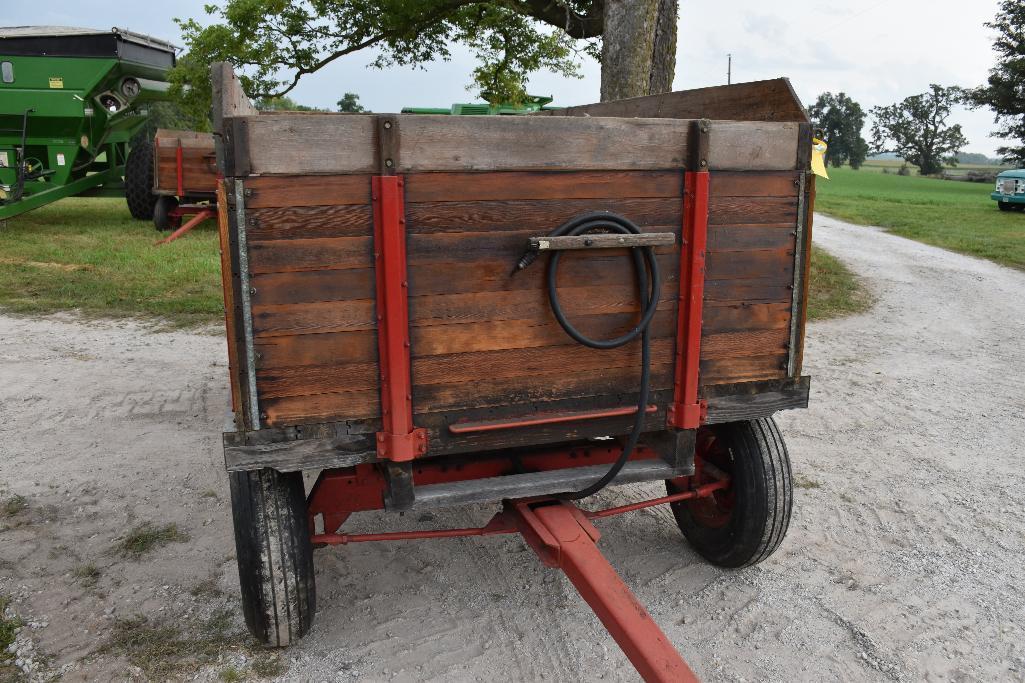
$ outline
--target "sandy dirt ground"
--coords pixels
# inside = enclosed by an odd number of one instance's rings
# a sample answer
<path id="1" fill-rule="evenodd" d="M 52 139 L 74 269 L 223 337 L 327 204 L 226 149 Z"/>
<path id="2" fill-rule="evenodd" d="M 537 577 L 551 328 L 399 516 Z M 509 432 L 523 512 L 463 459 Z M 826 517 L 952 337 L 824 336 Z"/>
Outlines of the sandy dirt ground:
<path id="1" fill-rule="evenodd" d="M 239 609 L 230 509 L 219 444 L 227 400 L 226 349 L 217 333 L 156 333 L 136 323 L 97 323 L 61 316 L 36 320 L 0 316 L 0 500 L 23 495 L 26 507 L 0 515 L 0 594 L 12 599 L 7 615 L 25 621 L 15 644 L 17 659 L 33 680 L 116 680 L 164 677 L 206 680 L 263 674 L 304 681 L 634 681 L 637 675 L 562 575 L 539 564 L 515 537 L 342 547 L 317 552 L 318 613 L 314 632 L 300 644 L 270 659 L 244 640 Z M 687 547 L 665 508 L 600 521 L 601 547 L 702 678 L 710 681 L 1025 680 L 1025 477 L 1022 452 L 1025 445 L 1025 274 L 820 216 L 815 239 L 864 277 L 879 303 L 865 315 L 810 326 L 805 371 L 813 377 L 812 408 L 778 416 L 788 442 L 797 484 L 794 520 L 780 551 L 759 567 L 730 572 L 706 565 Z M 349 522 L 352 530 L 461 526 L 485 522 L 494 509 L 475 505 L 422 517 L 369 514 Z M 115 550 L 128 530 L 144 522 L 173 523 L 191 539 L 157 547 L 136 560 Z M 636 485 L 603 492 L 593 504 L 617 504 L 661 494 L 658 485 Z M 145 634 L 177 647 L 147 647 Z"/>

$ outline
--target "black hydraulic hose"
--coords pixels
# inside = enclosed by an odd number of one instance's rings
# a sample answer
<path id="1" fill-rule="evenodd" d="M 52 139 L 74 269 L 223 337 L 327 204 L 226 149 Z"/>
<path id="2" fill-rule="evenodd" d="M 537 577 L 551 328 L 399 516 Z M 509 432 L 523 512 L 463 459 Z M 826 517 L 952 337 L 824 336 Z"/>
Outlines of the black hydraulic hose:
<path id="1" fill-rule="evenodd" d="M 559 493 L 556 497 L 567 500 L 578 500 L 597 493 L 616 477 L 629 459 L 643 432 L 650 389 L 650 339 L 649 326 L 656 312 L 661 292 L 661 280 L 658 262 L 653 247 L 631 247 L 641 306 L 641 318 L 633 328 L 621 336 L 606 340 L 595 340 L 581 333 L 567 318 L 558 297 L 557 280 L 561 251 L 554 249 L 548 262 L 547 279 L 548 296 L 553 314 L 567 334 L 580 344 L 594 349 L 612 349 L 620 347 L 640 336 L 642 348 L 642 367 L 637 411 L 632 430 L 617 460 L 603 476 L 580 491 Z M 640 227 L 624 217 L 608 212 L 593 212 L 572 219 L 555 230 L 549 236 L 576 236 L 595 231 L 629 234 L 641 234 Z M 514 272 L 529 266 L 538 257 L 539 251 L 528 251 L 518 263 Z"/>

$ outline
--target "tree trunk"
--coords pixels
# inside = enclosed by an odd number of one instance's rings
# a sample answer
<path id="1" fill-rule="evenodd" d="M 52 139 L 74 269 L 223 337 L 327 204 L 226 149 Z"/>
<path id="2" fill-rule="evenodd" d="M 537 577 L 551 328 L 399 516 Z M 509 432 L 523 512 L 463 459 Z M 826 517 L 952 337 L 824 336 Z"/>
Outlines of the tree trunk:
<path id="1" fill-rule="evenodd" d="M 604 0 L 601 100 L 607 101 L 671 91 L 675 67 L 678 0 Z"/>

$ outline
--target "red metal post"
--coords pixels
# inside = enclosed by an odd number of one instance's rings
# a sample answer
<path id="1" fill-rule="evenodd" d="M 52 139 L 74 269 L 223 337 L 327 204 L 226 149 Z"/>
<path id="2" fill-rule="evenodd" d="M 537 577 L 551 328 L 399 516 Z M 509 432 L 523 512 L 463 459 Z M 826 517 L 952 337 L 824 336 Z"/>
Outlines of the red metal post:
<path id="1" fill-rule="evenodd" d="M 528 543 L 548 566 L 560 567 L 601 621 L 645 681 L 664 683 L 696 683 L 698 679 L 644 607 L 637 599 L 595 545 L 600 534 L 578 509 L 566 503 L 533 506 L 517 501 L 510 509 L 521 515 L 518 525 Z"/>
<path id="2" fill-rule="evenodd" d="M 680 289 L 673 404 L 669 408 L 667 418 L 669 426 L 682 429 L 696 429 L 705 419 L 705 402 L 698 399 L 699 369 L 707 236 L 709 186 L 709 172 L 685 172 L 685 189 L 683 234 L 685 248 L 680 257 Z"/>
<path id="3" fill-rule="evenodd" d="M 184 197 L 183 159 L 183 149 L 180 137 L 176 149 L 176 169 L 177 191 L 177 197 Z"/>
<path id="4" fill-rule="evenodd" d="M 379 458 L 407 462 L 427 453 L 427 430 L 413 426 L 411 368 L 408 313 L 408 291 L 405 224 L 403 197 L 403 180 L 401 176 L 373 176 L 372 193 L 375 232 L 374 253 L 375 257 L 377 318 L 381 384 L 381 410 L 384 429 L 377 434 L 377 450 Z"/>

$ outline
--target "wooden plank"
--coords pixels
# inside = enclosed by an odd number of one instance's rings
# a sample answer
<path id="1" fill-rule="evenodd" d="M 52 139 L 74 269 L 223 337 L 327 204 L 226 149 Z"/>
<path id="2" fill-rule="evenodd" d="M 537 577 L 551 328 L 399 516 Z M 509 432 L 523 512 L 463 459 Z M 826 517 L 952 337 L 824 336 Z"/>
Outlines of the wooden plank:
<path id="1" fill-rule="evenodd" d="M 547 296 L 543 291 L 488 292 L 416 297 L 410 297 L 410 325 L 414 327 L 505 320 L 534 320 L 553 321 Z M 307 333 L 375 329 L 374 300 L 338 301 L 280 305 L 254 305 L 254 333 L 261 337 Z M 639 308 L 634 287 L 564 288 L 561 292 L 564 311 L 575 320 L 577 316 L 635 312 Z M 660 311 L 675 311 L 676 294 L 666 288 L 658 307 Z"/>
<path id="2" fill-rule="evenodd" d="M 214 150 L 214 139 L 213 134 L 193 131 L 170 129 L 157 129 L 154 135 L 154 139 L 157 144 L 161 146 L 177 146 L 180 141 L 182 148 L 189 149 L 203 149 L 212 153 Z"/>
<path id="3" fill-rule="evenodd" d="M 557 368 L 583 375 L 615 368 L 640 368 L 640 343 L 611 350 L 589 349 L 572 343 L 568 345 L 428 356 L 414 359 L 412 372 L 415 392 L 428 385 L 445 384 L 462 386 L 468 403 L 473 404 L 474 384 L 485 376 L 490 380 L 516 380 L 524 386 L 538 384 L 540 376 Z M 289 396 L 368 391 L 378 387 L 379 371 L 376 363 L 337 363 L 328 365 L 260 369 L 257 376 L 261 400 Z M 659 365 L 672 363 L 676 340 L 669 338 L 652 341 L 652 362 Z"/>
<path id="4" fill-rule="evenodd" d="M 365 392 L 379 388 L 379 369 L 377 363 L 337 363 L 329 366 L 323 365 L 262 369 L 257 372 L 258 387 L 261 399 L 332 393 Z"/>
<path id="5" fill-rule="evenodd" d="M 704 335 L 701 340 L 701 358 L 708 360 L 725 360 L 755 356 L 762 356 L 785 352 L 787 348 L 788 338 L 788 329 L 769 329 L 711 334 Z"/>
<path id="6" fill-rule="evenodd" d="M 684 119 L 712 119 L 742 121 L 808 121 L 807 115 L 787 79 L 780 78 L 722 86 L 716 86 L 564 108 L 539 112 L 536 116 L 585 116 L 662 117 Z"/>
<path id="7" fill-rule="evenodd" d="M 672 232 L 654 232 L 653 233 L 631 234 L 612 233 L 606 234 L 569 235 L 552 237 L 544 236 L 531 238 L 527 241 L 531 248 L 540 251 L 556 251 L 646 247 L 671 246 L 676 244 L 676 234 Z"/>
<path id="8" fill-rule="evenodd" d="M 218 133 L 223 133 L 222 123 L 225 118 L 254 115 L 258 113 L 244 92 L 231 64 L 227 62 L 218 62 L 211 64 L 212 106 L 213 130 Z"/>
<path id="9" fill-rule="evenodd" d="M 431 202 L 411 203 L 406 205 L 407 231 L 413 234 L 426 233 L 475 231 L 518 231 L 524 229 L 532 229 L 546 235 L 571 218 L 596 211 L 610 211 L 624 216 L 643 228 L 658 226 L 672 226 L 678 230 L 682 220 L 682 199 L 678 197 L 665 198 L 617 198 L 534 200 L 496 200 L 484 202 Z"/>
<path id="10" fill-rule="evenodd" d="M 792 296 L 792 291 L 789 284 L 781 280 L 775 281 L 765 278 L 753 278 L 749 279 L 706 280 L 704 298 L 706 305 L 731 303 L 736 304 L 789 303 Z"/>
<path id="11" fill-rule="evenodd" d="M 755 380 L 782 377 L 786 376 L 786 351 L 774 354 L 728 358 L 704 359 L 700 362 L 699 379 L 702 384 L 714 384 Z"/>
<path id="12" fill-rule="evenodd" d="M 593 349 L 573 343 L 567 345 L 430 356 L 414 359 L 412 373 L 414 384 L 417 389 L 430 384 L 460 384 L 473 383 L 484 377 L 492 379 L 520 378 L 524 384 L 536 383 L 535 377 L 556 370 L 564 372 L 581 373 L 612 368 L 640 368 L 641 344 L 637 342 L 615 349 Z M 670 337 L 651 341 L 652 365 L 671 364 L 674 358 L 675 340 Z"/>
<path id="13" fill-rule="evenodd" d="M 707 422 L 711 424 L 756 419 L 770 416 L 783 410 L 806 408 L 809 402 L 810 378 L 805 376 L 792 380 L 754 382 L 708 387 L 713 390 L 721 389 L 723 393 L 707 397 Z"/>
<path id="14" fill-rule="evenodd" d="M 373 230 L 372 206 L 365 204 L 351 204 L 350 205 L 320 206 L 274 207 L 252 209 L 247 212 L 249 223 L 247 234 L 251 240 L 261 240 L 336 237 L 354 237 L 371 235 Z"/>
<path id="15" fill-rule="evenodd" d="M 504 320 L 554 320 L 546 292 L 538 290 L 487 292 L 417 297 L 410 297 L 410 326 L 433 325 L 447 325 L 458 323 Z M 637 294 L 634 287 L 565 287 L 559 293 L 564 312 L 571 317 L 611 313 L 630 313 L 638 310 Z M 658 310 L 675 310 L 677 295 L 664 288 Z"/>
<path id="16" fill-rule="evenodd" d="M 252 273 L 307 271 L 327 269 L 366 268 L 373 263 L 373 253 L 372 236 L 332 238 L 250 241 L 250 265 Z"/>
<path id="17" fill-rule="evenodd" d="M 540 323 L 535 320 L 515 320 L 462 324 L 439 327 L 416 327 L 411 329 L 411 353 L 414 358 L 446 354 L 553 346 L 567 343 L 570 338 L 557 322 Z M 258 337 L 255 347 L 260 356 L 256 365 L 260 369 L 377 361 L 376 333 L 372 330 L 359 331 Z M 606 332 L 621 334 L 632 327 L 637 317 L 634 313 L 575 317 L 574 324 L 587 333 Z M 668 311 L 653 318 L 651 332 L 653 339 L 675 338 L 675 321 Z"/>
<path id="18" fill-rule="evenodd" d="M 709 131 L 709 170 L 720 170 L 767 171 L 772 170 L 789 170 L 795 168 L 799 143 L 799 124 L 786 122 L 713 121 Z"/>
<path id="19" fill-rule="evenodd" d="M 376 330 L 375 304 L 373 300 L 351 300 L 345 301 L 312 303 L 308 304 L 268 305 L 253 306 L 254 336 L 265 337 L 322 332 L 339 332 L 355 330 Z"/>
<path id="20" fill-rule="evenodd" d="M 225 446 L 224 451 L 225 464 L 228 471 L 240 471 L 253 470 L 269 467 L 285 472 L 313 469 L 342 468 L 376 460 L 376 446 L 372 435 L 343 435 L 326 438 L 312 438 L 269 444 Z"/>
<path id="21" fill-rule="evenodd" d="M 253 289 L 252 300 L 256 305 L 275 305 L 324 301 L 342 301 L 374 298 L 375 284 L 375 274 L 373 268 L 356 268 L 339 270 L 322 270 L 276 273 L 257 273 L 252 276 L 251 283 Z"/>
<path id="22" fill-rule="evenodd" d="M 548 401 L 595 396 L 621 395 L 625 392 L 636 392 L 640 378 L 640 364 L 634 367 L 613 367 L 581 373 L 567 373 L 561 370 L 537 375 L 534 382 L 523 382 L 522 378 L 482 379 L 473 383 L 473 408 L 501 407 L 516 404 L 537 404 Z M 416 387 L 413 398 L 415 418 L 418 414 L 449 410 L 467 410 L 466 386 L 458 384 L 433 384 Z M 651 366 L 651 385 L 653 390 L 669 389 L 673 384 L 673 364 L 668 363 Z M 629 404 L 629 399 L 624 396 L 620 404 Z"/>
<path id="23" fill-rule="evenodd" d="M 684 168 L 689 127 L 687 122 L 662 119 L 611 119 L 605 118 L 569 119 L 516 116 L 496 117 L 408 116 L 402 117 L 401 130 L 403 155 L 400 172 L 432 171 L 577 169 L 582 170 L 632 170 L 675 169 Z"/>
<path id="24" fill-rule="evenodd" d="M 389 115 L 397 121 L 402 154 L 395 170 L 400 173 L 431 171 L 556 170 L 643 170 L 683 168 L 686 157 L 687 122 L 663 119 L 547 119 L 531 117 L 462 117 L 423 115 Z M 375 115 L 308 114 L 267 114 L 247 119 L 248 151 L 251 173 L 289 175 L 371 173 L 376 171 L 375 136 Z"/>
<path id="25" fill-rule="evenodd" d="M 491 291 L 538 290 L 545 287 L 546 270 L 543 262 L 515 274 L 511 272 L 512 257 L 503 261 L 474 261 L 462 263 L 428 263 L 412 266 L 408 270 L 411 296 L 423 296 Z M 351 269 L 302 271 L 277 273 L 257 273 L 251 279 L 254 290 L 253 301 L 262 304 L 304 303 L 374 298 L 374 271 L 369 268 Z M 559 285 L 584 282 L 588 285 L 634 286 L 636 279 L 632 263 L 625 252 L 611 251 L 602 253 L 564 255 L 560 264 Z M 676 292 L 679 269 L 677 253 L 658 255 L 663 287 Z"/>
<path id="26" fill-rule="evenodd" d="M 751 225 L 747 226 L 709 226 L 707 240 L 708 251 L 716 253 L 759 250 L 769 250 L 777 252 L 783 250 L 793 250 L 795 246 L 795 233 L 793 225 L 770 224 L 766 226 Z"/>
<path id="27" fill-rule="evenodd" d="M 558 171 L 463 173 L 458 172 L 409 174 L 406 178 L 406 205 L 421 202 L 462 202 L 564 199 L 652 198 L 680 198 L 683 192 L 683 172 L 675 171 L 636 171 L 620 172 Z"/>
<path id="28" fill-rule="evenodd" d="M 247 127 L 249 158 L 252 174 L 371 174 L 377 172 L 376 135 L 376 116 L 323 113 L 300 115 L 282 113 L 263 115 L 249 118 Z"/>
<path id="29" fill-rule="evenodd" d="M 240 364 L 238 349 L 238 329 L 236 325 L 236 310 L 234 296 L 232 257 L 232 246 L 229 234 L 230 228 L 227 206 L 227 192 L 224 180 L 218 180 L 217 185 L 217 204 L 224 209 L 218 211 L 218 229 L 220 249 L 222 289 L 230 385 L 231 407 L 233 412 L 241 411 L 243 402 L 239 381 Z"/>
<path id="30" fill-rule="evenodd" d="M 710 196 L 718 198 L 725 197 L 751 197 L 760 196 L 783 197 L 796 197 L 799 173 L 795 171 L 773 172 L 739 172 L 719 171 L 710 174 Z"/>
<path id="31" fill-rule="evenodd" d="M 302 424 L 313 424 L 341 419 L 352 420 L 378 417 L 380 413 L 379 392 L 376 388 L 368 391 L 357 391 L 341 393 L 261 399 L 261 408 L 267 416 L 265 423 L 269 426 L 278 426 Z"/>
<path id="32" fill-rule="evenodd" d="M 712 251 L 708 253 L 706 264 L 706 280 L 751 279 L 769 279 L 789 285 L 792 283 L 793 264 L 793 248 L 784 248 L 773 250 L 731 251 Z"/>
<path id="33" fill-rule="evenodd" d="M 709 203 L 709 225 L 762 224 L 789 223 L 792 227 L 796 227 L 797 215 L 797 197 L 723 197 L 711 196 Z"/>
<path id="34" fill-rule="evenodd" d="M 253 177 L 246 180 L 246 188 L 253 192 L 247 200 L 246 209 L 252 209 L 275 207 L 326 206 L 360 204 L 371 204 L 371 184 L 369 175 L 332 175 L 322 176 Z"/>
<path id="35" fill-rule="evenodd" d="M 778 329 L 788 329 L 790 318 L 790 303 L 743 304 L 711 305 L 707 301 L 703 311 L 703 335 L 735 331 Z"/>
<path id="36" fill-rule="evenodd" d="M 258 355 L 257 369 L 326 365 L 334 363 L 354 363 L 367 362 L 376 363 L 378 355 L 376 330 L 360 330 L 358 331 L 280 336 L 260 337 L 255 340 L 254 347 Z"/>

